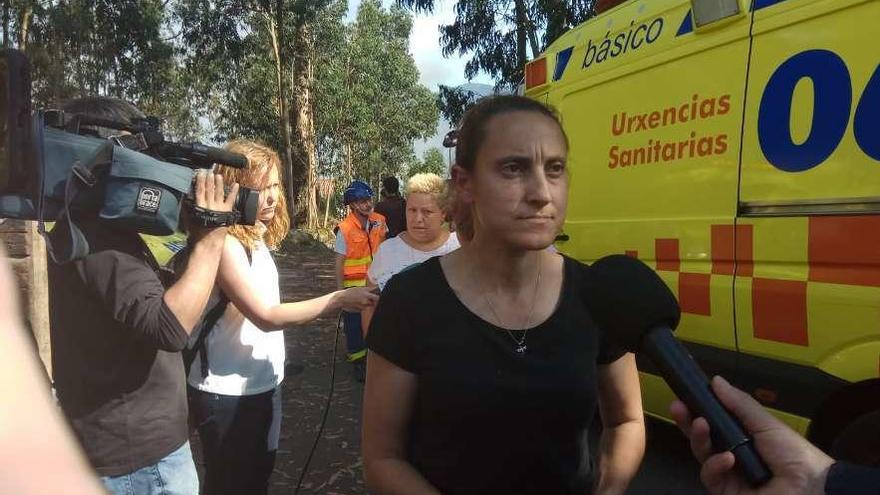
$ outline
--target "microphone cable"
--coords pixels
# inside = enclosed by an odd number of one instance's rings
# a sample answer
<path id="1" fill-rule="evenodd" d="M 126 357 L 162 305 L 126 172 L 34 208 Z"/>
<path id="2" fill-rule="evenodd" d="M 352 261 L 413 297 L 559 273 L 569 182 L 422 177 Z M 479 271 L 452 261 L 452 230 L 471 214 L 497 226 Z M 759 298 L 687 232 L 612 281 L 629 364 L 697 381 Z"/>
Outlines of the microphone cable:
<path id="1" fill-rule="evenodd" d="M 335 329 L 330 362 L 330 371 L 328 392 L 327 397 L 319 427 L 294 490 L 294 495 L 298 495 L 305 477 L 308 472 L 311 461 L 324 430 L 328 416 L 335 387 L 335 371 L 339 337 L 342 321 L 343 313 L 340 311 Z"/>

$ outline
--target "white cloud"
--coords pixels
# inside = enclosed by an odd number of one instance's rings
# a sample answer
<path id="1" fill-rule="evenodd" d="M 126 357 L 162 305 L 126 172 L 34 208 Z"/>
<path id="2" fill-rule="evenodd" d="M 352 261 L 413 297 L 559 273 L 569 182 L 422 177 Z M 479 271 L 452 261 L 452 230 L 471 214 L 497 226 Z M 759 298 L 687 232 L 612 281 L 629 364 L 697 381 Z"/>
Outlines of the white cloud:
<path id="1" fill-rule="evenodd" d="M 456 53 L 447 58 L 442 55 L 439 26 L 446 24 L 451 24 L 455 18 L 454 6 L 457 3 L 453 0 L 435 0 L 435 11 L 431 14 L 422 13 L 414 15 L 413 22 L 413 27 L 410 37 L 410 51 L 420 72 L 420 82 L 433 91 L 437 91 L 440 84 L 448 86 L 456 86 L 467 82 L 463 71 L 468 57 L 459 57 Z M 352 0 L 349 5 L 349 20 L 355 19 L 360 0 Z M 472 81 L 488 84 L 493 84 L 492 80 L 485 74 L 481 73 Z M 387 7 L 392 4 L 392 0 L 383 0 L 383 5 Z"/>

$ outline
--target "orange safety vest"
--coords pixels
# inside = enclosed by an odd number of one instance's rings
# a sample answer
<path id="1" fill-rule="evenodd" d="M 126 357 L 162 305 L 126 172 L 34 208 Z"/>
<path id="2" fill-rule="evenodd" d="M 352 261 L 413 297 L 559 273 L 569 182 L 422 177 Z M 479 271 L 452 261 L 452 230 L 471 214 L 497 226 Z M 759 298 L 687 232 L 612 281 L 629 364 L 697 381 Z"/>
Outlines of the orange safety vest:
<path id="1" fill-rule="evenodd" d="M 366 231 L 354 213 L 350 212 L 346 218 L 339 224 L 339 228 L 344 238 L 346 246 L 346 251 L 343 270 L 343 286 L 346 288 L 366 285 L 367 272 L 373 259 L 373 254 L 378 250 L 379 244 L 385 240 L 387 229 L 385 217 L 377 213 L 372 213 L 368 218 Z"/>

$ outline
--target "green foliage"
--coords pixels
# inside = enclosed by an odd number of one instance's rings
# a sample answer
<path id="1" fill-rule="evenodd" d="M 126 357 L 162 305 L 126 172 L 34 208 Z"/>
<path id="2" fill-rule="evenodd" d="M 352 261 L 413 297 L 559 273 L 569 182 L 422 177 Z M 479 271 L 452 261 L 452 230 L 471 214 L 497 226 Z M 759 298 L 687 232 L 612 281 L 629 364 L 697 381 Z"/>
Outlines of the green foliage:
<path id="1" fill-rule="evenodd" d="M 400 173 L 417 163 L 412 144 L 415 139 L 424 139 L 434 134 L 439 114 L 432 93 L 418 82 L 419 74 L 407 47 L 413 18 L 401 7 L 383 8 L 380 0 L 363 0 L 354 21 L 347 22 L 348 1 L 338 0 L 11 0 L 9 20 L 3 34 L 26 50 L 33 63 L 34 97 L 37 106 L 54 106 L 68 98 L 98 94 L 128 99 L 147 113 L 164 118 L 166 135 L 173 140 L 198 140 L 210 137 L 217 143 L 240 137 L 255 139 L 276 148 L 291 168 L 290 187 L 296 192 L 315 185 L 315 178 L 336 178 L 338 188 L 355 175 L 377 185 L 381 177 Z M 318 160 L 303 159 L 311 152 Z"/>
<path id="2" fill-rule="evenodd" d="M 467 108 L 479 99 L 479 95 L 471 91 L 448 87 L 440 84 L 437 99 L 437 104 L 443 117 L 454 126 L 461 120 Z"/>
<path id="3" fill-rule="evenodd" d="M 433 173 L 442 177 L 448 177 L 446 161 L 443 151 L 435 147 L 433 147 L 425 151 L 422 161 L 417 161 L 408 168 L 408 177 L 418 173 Z"/>
<path id="4" fill-rule="evenodd" d="M 348 26 L 334 25 L 323 29 L 317 50 L 319 59 L 316 71 L 316 125 L 322 166 L 318 172 L 344 177 L 343 183 L 353 178 L 360 178 L 375 184 L 384 176 L 396 174 L 415 160 L 412 149 L 413 139 L 426 139 L 435 132 L 438 115 L 433 96 L 428 89 L 418 83 L 419 74 L 408 49 L 408 40 L 412 25 L 411 17 L 400 8 L 383 9 L 378 0 L 364 0 L 360 6 L 355 22 Z M 336 13 L 340 19 L 345 16 L 343 10 Z M 351 170 L 345 170 L 350 160 Z"/>
<path id="5" fill-rule="evenodd" d="M 188 80 L 180 72 L 176 48 L 168 37 L 169 19 L 165 9 L 165 2 L 158 0 L 70 0 L 65 1 L 32 2 L 28 1 L 11 2 L 11 17 L 17 21 L 8 29 L 15 31 L 18 47 L 24 49 L 31 59 L 34 85 L 33 97 L 37 106 L 54 106 L 70 98 L 91 95 L 104 95 L 128 99 L 147 113 L 164 117 L 168 136 L 177 139 L 195 139 L 203 133 L 197 118 L 199 109 L 179 103 L 190 99 Z"/>
<path id="6" fill-rule="evenodd" d="M 455 7 L 456 19 L 452 24 L 441 27 L 441 44 L 445 57 L 455 53 L 472 55 L 465 68 L 465 76 L 470 80 L 482 71 L 495 78 L 497 89 L 514 90 L 523 79 L 524 67 L 527 60 L 536 56 L 550 43 L 567 30 L 594 15 L 594 0 L 459 0 Z M 420 11 L 433 11 L 436 5 L 435 0 L 396 0 L 397 5 Z"/>

